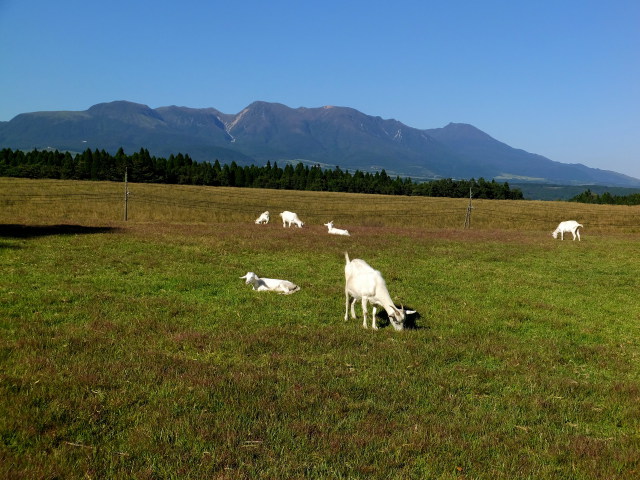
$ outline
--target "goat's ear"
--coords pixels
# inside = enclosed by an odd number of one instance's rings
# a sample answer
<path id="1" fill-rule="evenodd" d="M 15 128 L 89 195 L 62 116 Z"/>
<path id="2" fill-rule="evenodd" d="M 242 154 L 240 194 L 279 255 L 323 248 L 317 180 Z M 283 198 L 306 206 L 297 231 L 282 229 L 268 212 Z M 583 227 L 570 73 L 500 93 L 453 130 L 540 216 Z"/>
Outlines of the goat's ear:
<path id="1" fill-rule="evenodd" d="M 408 314 L 413 314 L 417 312 L 414 310 L 405 310 L 405 313 Z"/>

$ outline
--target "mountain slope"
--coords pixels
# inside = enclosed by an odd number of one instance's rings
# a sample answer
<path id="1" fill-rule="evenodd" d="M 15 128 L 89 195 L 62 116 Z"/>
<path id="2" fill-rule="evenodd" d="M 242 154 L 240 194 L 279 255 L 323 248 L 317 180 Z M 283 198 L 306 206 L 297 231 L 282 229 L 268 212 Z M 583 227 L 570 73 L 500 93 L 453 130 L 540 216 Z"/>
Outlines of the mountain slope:
<path id="1" fill-rule="evenodd" d="M 556 162 L 544 157 L 513 148 L 496 140 L 471 125 L 452 123 L 442 128 L 422 130 L 409 127 L 396 120 L 370 116 L 349 107 L 291 108 L 278 103 L 254 102 L 237 114 L 225 114 L 213 108 L 197 109 L 173 106 L 152 109 L 145 105 L 124 101 L 97 104 L 85 111 L 38 112 L 21 114 L 8 122 L 0 122 L 0 146 L 17 149 L 54 148 L 61 150 L 82 151 L 88 148 L 114 152 L 121 147 L 129 153 L 145 147 L 154 155 L 167 157 L 171 153 L 187 153 L 196 160 L 262 164 L 268 161 L 302 161 L 346 169 L 376 170 L 385 169 L 389 174 L 425 178 L 480 178 L 506 180 L 527 180 L 563 184 L 600 184 L 640 187 L 640 180 L 612 172 Z"/>
<path id="2" fill-rule="evenodd" d="M 553 161 L 543 156 L 516 149 L 494 139 L 472 125 L 456 123 L 451 123 L 444 128 L 425 130 L 428 134 L 465 159 L 483 159 L 482 167 L 492 172 L 491 178 L 511 180 L 528 180 L 550 183 L 585 184 L 600 184 L 626 186 L 638 186 L 638 180 L 618 173 L 588 167 L 581 164 L 566 164 Z"/>
<path id="3" fill-rule="evenodd" d="M 419 130 L 410 128 L 394 120 L 384 120 L 379 117 L 372 117 L 350 108 L 342 107 L 300 108 L 293 110 L 283 105 L 255 102 L 241 112 L 229 126 L 229 132 L 234 136 L 237 148 L 259 160 L 276 159 L 300 159 L 348 168 L 377 169 L 386 168 L 392 172 L 403 173 L 409 172 L 425 176 L 444 176 L 451 176 L 455 171 L 450 167 L 456 157 Z"/>

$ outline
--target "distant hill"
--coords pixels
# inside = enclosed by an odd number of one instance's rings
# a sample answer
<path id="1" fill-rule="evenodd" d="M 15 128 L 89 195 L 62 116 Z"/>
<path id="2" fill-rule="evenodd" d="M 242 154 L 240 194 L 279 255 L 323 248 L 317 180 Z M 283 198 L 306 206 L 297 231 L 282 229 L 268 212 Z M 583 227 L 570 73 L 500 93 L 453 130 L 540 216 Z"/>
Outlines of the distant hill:
<path id="1" fill-rule="evenodd" d="M 514 182 L 510 182 L 510 187 L 519 189 L 523 194 L 524 198 L 530 200 L 543 200 L 552 201 L 559 200 L 561 201 L 568 200 L 584 192 L 588 188 L 592 193 L 601 195 L 607 192 L 612 195 L 626 196 L 640 193 L 640 187 L 634 188 L 597 185 L 582 186 L 576 185 L 563 185 L 545 184 L 529 183 L 519 184 Z"/>
<path id="2" fill-rule="evenodd" d="M 452 123 L 442 128 L 422 130 L 409 127 L 396 120 L 370 116 L 349 107 L 291 108 L 277 103 L 255 102 L 236 114 L 225 114 L 213 108 L 197 109 L 173 106 L 152 109 L 145 105 L 124 101 L 97 104 L 85 111 L 36 112 L 20 114 L 8 122 L 0 122 L 0 148 L 26 149 L 49 148 L 79 152 L 88 149 L 104 149 L 114 154 L 121 146 L 128 154 L 145 147 L 152 155 L 168 157 L 172 153 L 188 153 L 194 160 L 227 163 L 234 161 L 240 165 L 263 164 L 267 161 L 312 163 L 334 168 L 369 171 L 385 169 L 389 175 L 409 176 L 418 179 L 459 178 L 481 178 L 521 183 L 530 182 L 570 185 L 606 185 L 626 187 L 640 187 L 640 180 L 615 172 L 591 168 L 578 164 L 566 164 L 505 145 L 471 125 Z"/>

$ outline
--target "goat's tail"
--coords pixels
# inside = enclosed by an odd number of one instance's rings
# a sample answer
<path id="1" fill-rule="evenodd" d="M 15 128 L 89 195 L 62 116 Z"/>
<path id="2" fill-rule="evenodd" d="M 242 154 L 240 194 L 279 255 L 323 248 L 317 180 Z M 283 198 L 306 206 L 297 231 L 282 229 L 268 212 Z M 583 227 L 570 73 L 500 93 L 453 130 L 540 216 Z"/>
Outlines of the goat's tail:
<path id="1" fill-rule="evenodd" d="M 350 260 L 347 252 L 345 252 L 345 257 L 347 265 L 349 262 L 350 264 Z"/>

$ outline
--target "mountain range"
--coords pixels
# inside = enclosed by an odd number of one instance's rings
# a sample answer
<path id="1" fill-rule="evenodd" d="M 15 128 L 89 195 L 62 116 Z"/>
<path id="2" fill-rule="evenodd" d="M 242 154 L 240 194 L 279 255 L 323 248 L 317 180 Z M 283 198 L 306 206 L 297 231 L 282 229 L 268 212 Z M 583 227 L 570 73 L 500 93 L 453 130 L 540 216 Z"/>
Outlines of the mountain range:
<path id="1" fill-rule="evenodd" d="M 350 107 L 291 108 L 278 103 L 254 102 L 236 114 L 225 114 L 214 108 L 193 108 L 170 106 L 153 109 L 145 105 L 126 101 L 115 101 L 95 105 L 84 111 L 59 111 L 24 113 L 7 122 L 0 122 L 0 148 L 25 149 L 54 149 L 80 152 L 88 149 L 104 149 L 114 154 L 121 146 L 127 154 L 146 148 L 152 155 L 166 157 L 171 154 L 184 153 L 199 161 L 235 162 L 240 165 L 273 163 L 300 162 L 350 170 L 374 171 L 384 169 L 391 175 L 409 176 L 415 179 L 460 178 L 481 178 L 521 183 L 530 182 L 570 185 L 604 185 L 640 188 L 640 180 L 616 172 L 591 168 L 581 164 L 566 164 L 508 146 L 469 124 L 453 123 L 436 129 L 415 129 L 396 120 L 367 115 Z"/>

